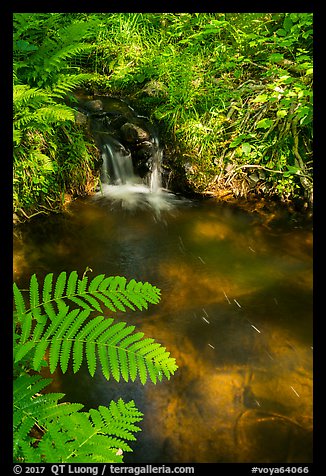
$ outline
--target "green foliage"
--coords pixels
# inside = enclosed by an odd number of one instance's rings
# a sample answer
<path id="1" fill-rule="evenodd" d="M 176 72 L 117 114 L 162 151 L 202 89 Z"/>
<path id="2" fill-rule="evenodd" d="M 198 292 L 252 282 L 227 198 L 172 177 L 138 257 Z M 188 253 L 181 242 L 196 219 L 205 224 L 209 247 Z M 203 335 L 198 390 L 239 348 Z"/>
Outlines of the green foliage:
<path id="1" fill-rule="evenodd" d="M 86 132 L 75 126 L 76 111 L 67 104 L 72 92 L 78 87 L 94 79 L 94 74 L 83 71 L 72 62 L 77 58 L 87 54 L 93 49 L 91 44 L 80 42 L 83 37 L 89 37 L 92 25 L 83 26 L 74 24 L 74 28 L 66 24 L 65 18 L 60 14 L 14 14 L 14 61 L 13 65 L 14 81 L 13 105 L 14 109 L 14 211 L 28 218 L 27 213 L 35 214 L 58 209 L 62 207 L 62 197 L 65 192 L 82 193 L 95 183 L 91 175 L 93 170 L 96 151 L 95 145 L 88 144 Z M 79 159 L 72 162 L 64 156 L 65 145 L 69 145 L 70 154 Z M 63 132 L 68 130 L 78 139 L 73 141 Z M 74 173 L 82 169 L 84 173 Z"/>
<path id="2" fill-rule="evenodd" d="M 101 406 L 97 409 L 90 409 L 89 412 L 81 411 L 83 404 L 57 403 L 65 394 L 55 393 L 39 394 L 40 390 L 44 389 L 51 381 L 51 379 L 44 379 L 37 375 L 21 375 L 14 381 L 14 418 L 13 422 L 14 436 L 13 444 L 15 461 L 22 461 L 26 463 L 39 463 L 43 462 L 54 463 L 70 462 L 77 463 L 100 462 L 122 462 L 123 458 L 122 453 L 133 451 L 127 442 L 136 440 L 134 433 L 141 431 L 136 423 L 142 420 L 142 413 L 137 410 L 133 400 L 125 404 L 121 398 L 117 402 L 111 401 L 109 407 Z M 35 426 L 42 437 L 36 437 Z M 29 436 L 33 428 L 35 437 Z"/>
<path id="3" fill-rule="evenodd" d="M 15 162 L 15 209 L 27 209 L 37 202 L 54 207 L 51 189 L 57 192 L 88 192 L 94 184 L 94 164 L 90 157 L 95 148 L 81 146 L 87 139 L 84 132 L 78 136 L 67 110 L 62 108 L 65 95 L 71 97 L 77 87 L 91 84 L 100 88 L 100 93 L 130 97 L 145 112 L 158 122 L 161 135 L 170 150 L 165 166 L 182 172 L 191 188 L 196 191 L 208 191 L 229 188 L 238 196 L 252 192 L 278 196 L 283 199 L 302 197 L 312 200 L 313 170 L 312 166 L 313 72 L 313 26 L 311 13 L 123 13 L 55 14 L 14 14 L 14 84 L 28 89 L 17 90 L 16 104 L 21 104 L 19 94 L 25 94 L 22 112 L 16 109 L 15 152 L 19 160 Z M 249 180 L 251 164 L 265 172 L 265 179 L 254 184 Z M 53 171 L 48 170 L 45 162 L 29 153 L 31 148 L 51 159 Z M 298 172 L 288 174 L 295 166 Z"/>
<path id="4" fill-rule="evenodd" d="M 23 461 L 27 463 L 34 463 L 49 462 L 53 463 L 70 462 L 77 463 L 100 462 L 122 462 L 122 452 L 133 451 L 125 440 L 132 441 L 136 440 L 134 433 L 141 430 L 135 423 L 142 421 L 142 413 L 137 410 L 133 401 L 125 403 L 120 398 L 117 403 L 111 401 L 109 407 L 99 406 L 98 410 L 92 409 L 88 412 L 80 412 L 84 405 L 67 403 L 57 403 L 65 394 L 55 393 L 39 394 L 40 390 L 44 389 L 51 381 L 51 379 L 44 379 L 37 375 L 21 375 L 14 381 L 14 418 L 13 422 L 14 434 L 13 448 L 16 461 Z M 29 433 L 36 426 L 43 435 L 42 438 L 30 438 Z"/>
<path id="5" fill-rule="evenodd" d="M 134 14 L 101 15 L 101 38 L 96 68 L 110 75 L 106 86 L 110 90 L 134 94 L 137 100 L 152 117 L 160 122 L 161 132 L 165 134 L 167 144 L 174 138 L 172 159 L 169 165 L 173 169 L 184 168 L 189 183 L 193 189 L 200 191 L 229 187 L 238 195 L 250 192 L 252 185 L 248 177 L 250 163 L 266 172 L 264 181 L 253 187 L 255 191 L 287 198 L 303 195 L 310 200 L 312 188 L 312 55 L 312 13 L 282 13 L 200 14 L 182 13 L 149 14 Z M 289 178 L 288 171 L 297 166 L 298 171 Z"/>
<path id="6" fill-rule="evenodd" d="M 57 103 L 55 96 L 43 89 L 33 88 L 26 85 L 14 85 L 13 105 L 14 109 L 14 127 L 13 131 L 14 147 L 14 211 L 35 209 L 36 207 L 60 203 L 60 196 L 63 186 L 58 177 L 61 171 L 60 164 L 60 151 L 63 146 L 59 142 L 60 137 L 59 132 L 62 128 L 66 128 L 75 121 L 75 112 L 69 107 L 63 104 Z M 70 149 L 77 150 L 76 143 Z"/>
<path id="7" fill-rule="evenodd" d="M 121 400 L 110 403 L 109 407 L 100 406 L 98 410 L 92 409 L 88 412 L 81 412 L 82 404 L 57 403 L 65 396 L 59 393 L 39 393 L 52 381 L 34 373 L 41 371 L 42 366 L 48 365 L 51 374 L 59 367 L 64 374 L 71 366 L 74 373 L 79 370 L 85 357 L 89 372 L 93 376 L 99 363 L 105 378 L 113 377 L 117 382 L 121 379 L 135 381 L 138 376 L 141 383 L 162 381 L 164 375 L 168 380 L 178 367 L 165 348 L 151 338 L 145 338 L 143 333 L 135 331 L 135 326 L 129 326 L 124 322 L 115 323 L 113 318 L 103 317 L 102 306 L 113 312 L 148 308 L 148 304 L 158 304 L 161 291 L 153 285 L 132 280 L 128 282 L 123 276 L 107 277 L 102 274 L 89 280 L 85 274 L 81 279 L 75 270 L 68 275 L 62 271 L 55 280 L 52 272 L 47 274 L 42 283 L 32 274 L 28 292 L 29 302 L 17 285 L 13 286 L 15 307 L 14 322 L 14 461 L 33 462 L 121 462 L 123 452 L 132 450 L 126 441 L 135 440 L 134 433 L 140 430 L 136 424 L 143 416 L 137 409 L 133 401 L 126 403 Z M 96 311 L 102 314 L 91 317 Z"/>

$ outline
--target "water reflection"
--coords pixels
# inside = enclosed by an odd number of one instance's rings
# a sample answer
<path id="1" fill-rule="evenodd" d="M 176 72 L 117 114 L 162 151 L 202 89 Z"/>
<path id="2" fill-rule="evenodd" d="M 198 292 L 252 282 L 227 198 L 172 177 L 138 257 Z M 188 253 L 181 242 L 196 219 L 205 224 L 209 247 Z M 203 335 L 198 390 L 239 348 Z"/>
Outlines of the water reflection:
<path id="1" fill-rule="evenodd" d="M 21 229 L 21 239 L 15 242 L 15 277 L 20 285 L 26 285 L 30 273 L 35 272 L 41 277 L 51 271 L 57 274 L 62 270 L 83 272 L 88 265 L 96 273 L 115 274 L 150 282 L 163 290 L 161 303 L 145 312 L 121 316 L 166 346 L 177 361 L 179 369 L 170 381 L 142 386 L 138 383 L 117 383 L 105 380 L 99 370 L 92 380 L 85 369 L 75 376 L 56 374 L 54 389 L 67 393 L 67 400 L 82 402 L 88 407 L 107 403 L 113 398 L 134 399 L 138 407 L 145 415 L 141 433 L 133 446 L 134 452 L 125 456 L 125 462 L 307 462 L 312 460 L 312 230 L 279 221 L 266 227 L 257 217 L 236 209 L 207 202 L 180 203 L 161 213 L 160 219 L 149 210 L 123 210 L 107 200 L 96 202 L 86 200 L 72 203 L 68 214 L 35 221 Z"/>

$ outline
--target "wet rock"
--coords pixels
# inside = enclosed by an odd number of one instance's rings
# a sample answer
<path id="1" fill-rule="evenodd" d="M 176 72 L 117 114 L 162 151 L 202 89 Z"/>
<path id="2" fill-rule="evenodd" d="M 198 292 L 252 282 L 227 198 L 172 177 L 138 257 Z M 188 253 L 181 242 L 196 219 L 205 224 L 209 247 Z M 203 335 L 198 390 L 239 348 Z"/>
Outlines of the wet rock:
<path id="1" fill-rule="evenodd" d="M 145 130 L 137 125 L 129 122 L 127 122 L 120 128 L 121 132 L 122 138 L 128 142 L 129 143 L 137 143 L 139 142 L 148 141 L 150 138 L 149 132 Z"/>
<path id="2" fill-rule="evenodd" d="M 234 164 L 230 163 L 227 163 L 226 168 L 225 166 L 225 171 L 228 173 L 230 173 L 234 168 L 235 167 Z"/>
<path id="3" fill-rule="evenodd" d="M 168 95 L 168 89 L 166 85 L 161 82 L 154 80 L 152 80 L 147 83 L 141 91 L 151 97 L 155 97 L 166 96 Z"/>
<path id="4" fill-rule="evenodd" d="M 259 177 L 257 173 L 253 173 L 249 175 L 250 182 L 251 180 L 252 182 L 257 183 L 259 181 Z"/>
<path id="5" fill-rule="evenodd" d="M 251 168 L 252 172 L 248 174 L 248 176 L 249 180 L 252 185 L 256 185 L 257 183 L 266 179 L 266 173 L 263 169 L 257 168 L 256 169 L 252 169 Z"/>
<path id="6" fill-rule="evenodd" d="M 101 100 L 91 100 L 84 103 L 84 108 L 90 112 L 96 112 L 103 111 L 103 104 Z"/>
<path id="7" fill-rule="evenodd" d="M 255 395 L 252 390 L 251 387 L 247 386 L 245 386 L 243 392 L 243 403 L 246 408 L 249 408 L 256 409 L 258 405 L 259 407 L 259 403 L 256 396 Z"/>
<path id="8" fill-rule="evenodd" d="M 193 175 L 195 172 L 195 170 L 193 166 L 190 162 L 186 162 L 183 167 L 185 172 L 187 173 L 185 174 L 188 174 Z"/>
<path id="9" fill-rule="evenodd" d="M 259 179 L 264 180 L 266 177 L 266 172 L 262 169 L 258 169 L 258 173 Z"/>
<path id="10" fill-rule="evenodd" d="M 306 463 L 312 461 L 312 444 L 311 431 L 307 429 L 300 427 L 295 420 L 274 413 L 262 412 L 258 410 L 247 410 L 238 419 L 235 431 L 237 438 L 237 444 L 241 449 L 241 462 L 252 462 L 263 463 L 267 461 L 271 463 L 277 463 L 284 460 L 288 463 Z"/>
<path id="11" fill-rule="evenodd" d="M 19 223 L 20 223 L 20 219 L 18 215 L 15 213 L 13 213 L 13 224 L 15 225 Z"/>
<path id="12" fill-rule="evenodd" d="M 118 161 L 124 161 L 125 156 L 130 156 L 135 174 L 143 178 L 152 170 L 153 160 L 157 160 L 159 147 L 155 128 L 148 118 L 139 115 L 125 102 L 116 98 L 102 97 L 86 102 L 83 106 L 84 110 L 88 112 L 90 123 L 90 127 L 96 143 L 101 152 L 102 157 L 106 155 L 110 148 L 110 155 L 114 154 Z M 121 149 L 117 150 L 117 144 L 119 144 Z M 121 153 L 122 148 L 126 153 Z M 111 170 L 110 177 L 112 176 Z"/>
<path id="13" fill-rule="evenodd" d="M 75 116 L 75 120 L 77 125 L 86 126 L 87 124 L 87 116 L 81 112 L 77 111 Z"/>

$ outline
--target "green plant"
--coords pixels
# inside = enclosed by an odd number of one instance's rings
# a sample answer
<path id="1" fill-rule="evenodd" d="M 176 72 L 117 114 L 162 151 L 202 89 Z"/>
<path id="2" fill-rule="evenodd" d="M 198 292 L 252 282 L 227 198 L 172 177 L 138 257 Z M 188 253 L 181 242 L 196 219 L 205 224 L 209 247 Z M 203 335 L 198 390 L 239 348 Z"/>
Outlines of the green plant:
<path id="1" fill-rule="evenodd" d="M 51 104 L 43 103 L 48 108 L 62 104 L 66 96 L 72 96 L 76 87 L 91 87 L 90 91 L 117 96 L 123 96 L 135 101 L 136 109 L 159 122 L 160 137 L 166 145 L 165 167 L 173 173 L 181 173 L 192 190 L 203 192 L 230 190 L 233 194 L 260 193 L 276 195 L 282 199 L 303 198 L 312 204 L 313 169 L 312 136 L 313 102 L 312 94 L 313 76 L 313 19 L 310 13 L 123 13 L 57 14 L 15 14 L 14 19 L 14 86 L 28 85 L 31 94 L 50 95 Z M 31 118 L 32 112 L 40 120 L 40 115 L 33 109 L 36 96 L 31 101 L 31 110 L 26 102 L 21 116 L 15 112 L 17 119 L 15 138 L 19 144 L 15 146 L 19 165 L 15 171 L 15 210 L 41 205 L 54 206 L 52 190 L 79 194 L 94 188 L 94 168 L 90 164 L 93 154 L 84 152 L 82 134 L 75 140 L 74 124 L 69 121 L 49 124 L 52 133 L 43 131 L 41 122 L 28 124 L 30 137 L 21 129 Z M 265 177 L 254 184 L 249 177 L 253 172 L 250 166 L 261 169 Z M 44 136 L 43 147 L 35 165 L 35 153 L 40 135 Z M 53 170 L 47 169 L 48 161 L 43 161 L 44 155 L 51 158 Z M 49 114 L 43 116 L 44 125 L 48 125 Z M 61 125 L 69 132 L 64 134 Z"/>
<path id="2" fill-rule="evenodd" d="M 30 280 L 28 305 L 23 291 L 14 283 L 14 403 L 14 461 L 27 462 L 123 462 L 123 451 L 132 451 L 127 441 L 135 439 L 134 433 L 140 430 L 136 423 L 141 420 L 142 415 L 137 409 L 133 401 L 126 403 L 121 399 L 97 410 L 81 411 L 82 404 L 57 403 L 65 394 L 49 393 L 39 394 L 52 380 L 42 378 L 40 373 L 43 366 L 48 366 L 51 374 L 59 367 L 64 374 L 70 366 L 75 374 L 86 359 L 89 373 L 93 376 L 99 364 L 106 379 L 134 381 L 138 377 L 143 385 L 148 379 L 154 383 L 170 376 L 178 369 L 175 360 L 165 348 L 151 338 L 145 338 L 143 333 L 135 331 L 135 327 L 103 316 L 102 306 L 113 312 L 148 308 L 148 303 L 157 304 L 160 298 L 160 290 L 151 284 L 127 280 L 119 276 L 110 277 L 100 274 L 89 281 L 85 272 L 81 279 L 74 270 L 68 275 L 63 271 L 55 280 L 52 272 L 47 274 L 41 284 L 34 273 Z M 101 314 L 93 316 L 96 311 Z"/>
<path id="3" fill-rule="evenodd" d="M 64 105 L 58 104 L 49 92 L 36 88 L 31 88 L 26 85 L 15 85 L 13 98 L 14 116 L 14 127 L 13 131 L 14 147 L 14 211 L 32 208 L 35 204 L 44 205 L 59 192 L 55 179 L 57 168 L 57 164 L 55 160 L 56 142 L 56 134 L 59 126 L 75 121 L 74 110 Z"/>
<path id="4" fill-rule="evenodd" d="M 58 14 L 24 14 L 16 13 L 14 17 L 13 57 L 14 87 L 13 102 L 14 112 L 13 119 L 14 131 L 13 135 L 14 145 L 14 211 L 20 216 L 28 217 L 53 210 L 60 210 L 62 206 L 62 197 L 66 191 L 78 195 L 91 188 L 96 180 L 94 147 L 87 145 L 88 138 L 86 131 L 75 125 L 76 112 L 73 107 L 74 101 L 72 93 L 76 88 L 96 79 L 97 75 L 83 70 L 82 63 L 94 49 L 92 42 L 84 42 L 94 35 L 95 23 L 81 21 L 73 16 Z M 70 150 L 66 154 L 65 146 Z M 74 141 L 69 136 L 74 134 Z M 64 132 L 69 130 L 70 134 Z"/>

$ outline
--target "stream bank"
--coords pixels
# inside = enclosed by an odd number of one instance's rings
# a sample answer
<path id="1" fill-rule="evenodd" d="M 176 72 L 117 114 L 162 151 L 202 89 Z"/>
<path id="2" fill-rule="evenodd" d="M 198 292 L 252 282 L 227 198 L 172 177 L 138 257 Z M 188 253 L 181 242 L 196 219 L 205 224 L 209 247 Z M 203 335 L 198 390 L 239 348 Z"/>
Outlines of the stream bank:
<path id="1" fill-rule="evenodd" d="M 161 141 L 162 156 L 160 165 L 161 187 L 191 199 L 201 199 L 214 198 L 216 202 L 231 204 L 247 211 L 264 216 L 267 221 L 273 220 L 276 212 L 280 207 L 287 210 L 294 220 L 304 221 L 311 220 L 313 215 L 312 206 L 304 197 L 282 199 L 276 194 L 270 192 L 271 187 L 266 181 L 267 177 L 263 170 L 248 167 L 246 174 L 239 170 L 240 175 L 234 172 L 234 167 L 228 167 L 205 186 L 201 186 L 193 179 L 194 169 L 186 159 L 187 153 L 183 152 L 174 138 L 165 131 L 159 134 L 160 124 L 150 118 L 150 112 L 145 110 L 141 115 L 137 111 L 142 111 L 142 101 L 136 104 L 132 95 L 130 99 L 124 97 L 104 95 L 98 91 L 92 94 L 83 89 L 75 92 L 73 102 L 67 101 L 72 106 L 77 98 L 76 115 L 76 125 L 84 132 L 86 141 L 93 142 L 93 153 L 97 150 L 93 159 L 94 167 L 90 170 L 88 163 L 89 183 L 81 192 L 77 189 L 65 191 L 62 195 L 61 205 L 54 210 L 44 207 L 34 214 L 14 213 L 13 221 L 15 225 L 29 219 L 36 215 L 52 212 L 59 213 L 67 208 L 70 202 L 80 197 L 94 194 L 103 180 L 101 169 L 103 162 L 101 147 L 102 140 L 99 134 L 107 134 L 103 128 L 107 115 L 113 117 L 121 130 L 125 140 L 121 146 L 121 136 L 111 127 L 113 135 L 122 149 L 125 156 L 132 150 L 133 162 L 136 173 L 143 178 L 151 167 L 151 162 L 153 143 Z M 95 130 L 91 120 L 90 116 L 95 118 Z M 114 180 L 114 172 L 111 167 L 110 172 Z M 103 131 L 97 133 L 98 127 Z M 112 113 L 112 105 L 116 108 Z M 124 114 L 126 118 L 121 120 Z"/>

